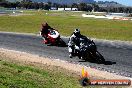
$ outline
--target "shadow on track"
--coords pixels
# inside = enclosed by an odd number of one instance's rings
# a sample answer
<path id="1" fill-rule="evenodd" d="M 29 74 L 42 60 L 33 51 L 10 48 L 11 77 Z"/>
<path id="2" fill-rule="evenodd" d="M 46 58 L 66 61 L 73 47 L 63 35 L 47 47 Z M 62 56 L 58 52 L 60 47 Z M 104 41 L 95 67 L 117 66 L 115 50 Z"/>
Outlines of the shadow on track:
<path id="1" fill-rule="evenodd" d="M 101 62 L 103 63 L 98 63 L 95 61 L 82 60 L 78 61 L 81 62 L 87 62 L 99 64 L 110 65 L 116 64 L 116 62 L 109 61 Z"/>
<path id="2" fill-rule="evenodd" d="M 105 65 L 112 65 L 117 63 L 115 62 L 109 61 L 105 61 L 104 64 Z"/>
<path id="3" fill-rule="evenodd" d="M 47 46 L 51 46 L 62 47 L 68 47 L 68 45 L 59 45 L 47 44 Z"/>

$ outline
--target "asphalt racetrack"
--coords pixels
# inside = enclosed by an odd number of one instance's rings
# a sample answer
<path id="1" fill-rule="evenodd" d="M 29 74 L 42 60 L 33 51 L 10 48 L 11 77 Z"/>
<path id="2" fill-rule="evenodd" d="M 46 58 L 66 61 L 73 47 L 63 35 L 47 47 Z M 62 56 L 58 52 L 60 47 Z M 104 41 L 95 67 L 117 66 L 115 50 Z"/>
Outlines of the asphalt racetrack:
<path id="1" fill-rule="evenodd" d="M 40 36 L 32 35 L 15 34 L 11 33 L 0 33 L 0 48 L 3 48 L 15 50 L 29 53 L 34 54 L 45 57 L 47 57 L 55 59 L 59 59 L 67 61 L 71 63 L 74 63 L 84 65 L 89 67 L 94 68 L 101 70 L 107 71 L 111 73 L 116 73 L 116 74 L 132 78 L 132 50 L 130 49 L 125 49 L 113 47 L 103 46 L 97 45 L 98 50 L 104 57 L 106 61 L 106 63 L 102 64 L 93 63 L 84 61 L 79 59 L 80 58 L 75 57 L 73 58 L 69 58 L 68 53 L 68 48 L 66 47 L 48 46 L 42 43 L 42 38 Z M 68 39 L 64 38 L 63 38 L 67 43 Z"/>

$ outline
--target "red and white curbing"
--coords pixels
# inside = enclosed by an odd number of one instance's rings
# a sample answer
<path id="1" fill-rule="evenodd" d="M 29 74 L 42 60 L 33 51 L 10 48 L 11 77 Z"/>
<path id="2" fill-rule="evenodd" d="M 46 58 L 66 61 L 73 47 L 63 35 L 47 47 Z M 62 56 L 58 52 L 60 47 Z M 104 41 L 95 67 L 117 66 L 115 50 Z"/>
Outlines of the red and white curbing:
<path id="1" fill-rule="evenodd" d="M 132 19 L 125 17 L 113 17 L 114 20 L 132 20 Z"/>

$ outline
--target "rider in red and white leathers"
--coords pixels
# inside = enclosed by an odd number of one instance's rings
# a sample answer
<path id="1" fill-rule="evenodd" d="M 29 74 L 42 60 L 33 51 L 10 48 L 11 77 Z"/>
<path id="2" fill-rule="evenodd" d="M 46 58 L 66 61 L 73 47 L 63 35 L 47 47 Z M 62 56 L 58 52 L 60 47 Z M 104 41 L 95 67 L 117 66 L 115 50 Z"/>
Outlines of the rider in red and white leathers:
<path id="1" fill-rule="evenodd" d="M 45 40 L 44 39 L 44 43 L 48 43 L 48 38 L 49 28 L 51 30 L 55 30 L 49 26 L 48 23 L 43 23 L 42 26 L 41 30 L 40 30 L 42 38 L 43 36 Z"/>

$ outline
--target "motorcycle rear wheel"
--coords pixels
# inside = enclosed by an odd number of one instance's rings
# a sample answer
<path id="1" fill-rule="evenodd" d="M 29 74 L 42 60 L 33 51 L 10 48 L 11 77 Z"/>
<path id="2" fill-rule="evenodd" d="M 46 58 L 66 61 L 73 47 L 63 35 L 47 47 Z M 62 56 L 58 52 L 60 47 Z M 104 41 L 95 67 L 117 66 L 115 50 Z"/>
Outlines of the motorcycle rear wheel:
<path id="1" fill-rule="evenodd" d="M 66 46 L 66 43 L 60 38 L 58 41 L 58 45 L 61 46 Z"/>
<path id="2" fill-rule="evenodd" d="M 104 63 L 105 61 L 104 57 L 97 51 L 96 52 L 96 59 L 97 63 Z"/>

